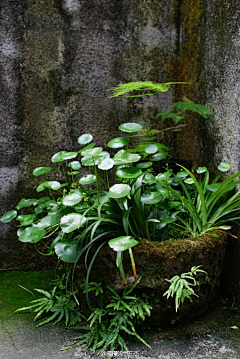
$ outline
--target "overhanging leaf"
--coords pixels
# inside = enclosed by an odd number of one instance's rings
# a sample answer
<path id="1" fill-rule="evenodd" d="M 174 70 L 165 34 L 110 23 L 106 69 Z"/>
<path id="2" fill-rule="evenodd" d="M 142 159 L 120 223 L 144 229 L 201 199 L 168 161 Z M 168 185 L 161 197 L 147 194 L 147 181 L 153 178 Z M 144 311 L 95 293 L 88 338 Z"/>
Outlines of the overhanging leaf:
<path id="1" fill-rule="evenodd" d="M 128 195 L 129 194 L 131 189 L 129 185 L 125 184 L 116 184 L 111 187 L 110 186 L 109 192 L 108 194 L 110 198 L 122 198 Z"/>
<path id="2" fill-rule="evenodd" d="M 138 131 L 142 130 L 142 126 L 140 124 L 136 123 L 135 123 L 131 122 L 133 123 L 124 123 L 119 126 L 119 128 L 121 131 L 130 133 L 134 132 L 138 132 Z"/>
<path id="3" fill-rule="evenodd" d="M 73 161 L 69 163 L 68 166 L 69 167 L 73 169 L 73 170 L 77 170 L 81 168 L 81 165 L 79 161 Z"/>
<path id="4" fill-rule="evenodd" d="M 141 202 L 143 202 L 145 204 L 155 204 L 159 202 L 161 200 L 162 196 L 160 192 L 154 192 L 146 191 L 146 193 L 145 191 L 141 197 Z"/>
<path id="5" fill-rule="evenodd" d="M 44 189 L 49 188 L 53 190 L 57 190 L 61 188 L 61 184 L 57 181 L 47 181 L 42 183 L 37 187 L 36 191 L 39 192 L 43 191 Z"/>
<path id="6" fill-rule="evenodd" d="M 128 236 L 122 236 L 110 240 L 108 243 L 110 247 L 111 248 L 115 251 L 124 251 L 128 249 L 133 247 L 138 244 L 138 241 L 133 238 L 134 237 Z"/>
<path id="7" fill-rule="evenodd" d="M 102 153 L 103 148 L 101 147 L 93 147 L 95 148 L 87 149 L 81 152 L 82 156 L 90 157 L 91 156 L 95 156 L 99 154 L 101 151 Z"/>
<path id="8" fill-rule="evenodd" d="M 79 183 L 83 185 L 88 184 L 94 183 L 96 180 L 96 176 L 92 174 L 87 174 L 89 175 L 86 175 L 82 177 L 81 178 L 79 181 Z"/>
<path id="9" fill-rule="evenodd" d="M 35 176 L 39 176 L 47 173 L 51 171 L 52 168 L 50 167 L 38 167 L 33 170 L 33 175 Z"/>
<path id="10" fill-rule="evenodd" d="M 128 144 L 128 139 L 123 137 L 117 137 L 113 139 L 108 142 L 108 147 L 116 149 L 116 148 L 120 148 L 123 147 Z"/>
<path id="11" fill-rule="evenodd" d="M 71 152 L 63 151 L 59 151 L 59 152 L 53 155 L 51 159 L 52 162 L 54 163 L 61 162 L 65 160 L 68 160 L 74 158 L 78 155 L 78 152 Z"/>
<path id="12" fill-rule="evenodd" d="M 17 210 L 21 210 L 20 209 L 29 207 L 33 205 L 37 205 L 38 204 L 38 200 L 36 199 L 28 199 L 22 198 L 19 202 L 16 207 Z"/>
<path id="13" fill-rule="evenodd" d="M 15 219 L 18 220 L 20 222 L 21 226 L 29 226 L 34 221 L 35 217 L 35 215 L 29 214 L 27 215 L 20 215 Z"/>
<path id="14" fill-rule="evenodd" d="M 23 242 L 36 243 L 43 239 L 46 234 L 46 232 L 44 229 L 40 229 L 36 227 L 29 227 L 25 228 L 19 237 L 19 241 Z"/>
<path id="15" fill-rule="evenodd" d="M 66 215 L 61 218 L 60 223 L 62 230 L 65 233 L 70 233 L 75 230 L 79 228 L 85 223 L 87 219 L 83 215 L 75 213 L 71 213 Z"/>
<path id="16" fill-rule="evenodd" d="M 90 143 L 92 141 L 93 137 L 91 134 L 85 134 L 81 135 L 78 139 L 78 143 L 82 145 L 84 145 Z"/>
<path id="17" fill-rule="evenodd" d="M 126 179 L 135 178 L 141 175 L 142 173 L 141 169 L 140 169 L 136 167 L 124 167 L 118 170 L 117 169 L 116 175 L 119 177 Z"/>
<path id="18" fill-rule="evenodd" d="M 65 206 L 73 206 L 79 203 L 82 199 L 84 197 L 82 193 L 80 191 L 78 192 L 71 193 L 63 197 L 62 202 Z"/>
<path id="19" fill-rule="evenodd" d="M 102 170 L 107 170 L 111 169 L 114 165 L 114 163 L 113 159 L 109 158 L 104 158 L 100 163 L 98 166 L 99 169 Z"/>
<path id="20" fill-rule="evenodd" d="M 218 165 L 218 169 L 222 172 L 226 172 L 227 171 L 231 168 L 231 164 L 227 162 L 223 162 Z"/>
<path id="21" fill-rule="evenodd" d="M 11 222 L 15 217 L 16 219 L 17 213 L 17 211 L 16 210 L 12 210 L 7 212 L 0 218 L 0 219 L 2 223 L 6 223 Z"/>

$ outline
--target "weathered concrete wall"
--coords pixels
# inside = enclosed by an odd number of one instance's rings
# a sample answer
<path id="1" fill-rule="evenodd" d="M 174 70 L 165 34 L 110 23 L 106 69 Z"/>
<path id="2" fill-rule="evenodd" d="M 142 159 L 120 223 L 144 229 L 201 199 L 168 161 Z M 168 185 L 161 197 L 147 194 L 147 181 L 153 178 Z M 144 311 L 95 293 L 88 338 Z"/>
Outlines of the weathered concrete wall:
<path id="1" fill-rule="evenodd" d="M 214 111 L 214 115 L 205 124 L 204 149 L 205 161 L 213 168 L 222 161 L 229 161 L 232 165 L 233 171 L 238 171 L 240 162 L 240 64 L 239 60 L 240 56 L 240 2 L 233 0 L 232 1 L 226 0 L 212 1 L 202 0 L 201 37 L 199 52 L 199 82 L 198 86 L 201 97 Z"/>
<path id="2" fill-rule="evenodd" d="M 1 157 L 0 180 L 1 214 L 14 207 L 20 198 L 35 196 L 34 190 L 38 181 L 30 174 L 35 167 L 49 165 L 52 154 L 60 150 L 70 150 L 79 149 L 76 140 L 81 133 L 90 132 L 94 135 L 96 142 L 100 140 L 106 143 L 114 134 L 117 125 L 125 121 L 140 121 L 147 124 L 155 114 L 158 104 L 157 99 L 141 100 L 107 99 L 107 89 L 119 83 L 137 80 L 148 80 L 163 82 L 172 80 L 171 70 L 166 65 L 170 57 L 174 57 L 176 41 L 176 28 L 173 19 L 173 4 L 170 0 L 12 0 L 0 0 L 0 69 L 1 87 L 0 104 L 1 118 L 0 129 Z M 1 224 L 0 262 L 5 260 L 8 253 L 8 263 L 24 261 L 23 245 L 18 245 L 15 235 L 10 226 Z M 170 102 L 171 94 L 162 96 L 162 105 L 166 107 Z"/>

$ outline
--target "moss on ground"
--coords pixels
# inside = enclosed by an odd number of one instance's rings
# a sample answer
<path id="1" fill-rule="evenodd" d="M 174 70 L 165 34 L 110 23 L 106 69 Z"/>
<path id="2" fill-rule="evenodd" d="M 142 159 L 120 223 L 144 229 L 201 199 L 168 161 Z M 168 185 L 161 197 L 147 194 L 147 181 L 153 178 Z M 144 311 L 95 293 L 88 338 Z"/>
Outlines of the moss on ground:
<path id="1" fill-rule="evenodd" d="M 29 305 L 30 301 L 37 299 L 41 296 L 38 292 L 34 291 L 34 288 L 49 290 L 52 286 L 52 281 L 55 277 L 55 271 L 0 271 L 0 319 L 10 319 L 14 316 L 23 315 L 14 313 L 16 309 Z"/>

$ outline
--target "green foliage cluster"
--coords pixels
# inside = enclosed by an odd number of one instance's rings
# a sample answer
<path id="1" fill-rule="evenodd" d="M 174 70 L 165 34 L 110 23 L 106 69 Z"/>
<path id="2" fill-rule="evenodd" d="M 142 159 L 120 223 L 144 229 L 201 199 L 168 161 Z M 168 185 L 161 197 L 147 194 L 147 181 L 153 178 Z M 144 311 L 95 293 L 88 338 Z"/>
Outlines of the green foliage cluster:
<path id="1" fill-rule="evenodd" d="M 167 168 L 157 171 L 153 169 L 153 164 L 167 157 L 168 149 L 154 138 L 158 131 L 145 129 L 138 123 L 128 122 L 120 125 L 119 130 L 123 132 L 123 136 L 111 139 L 108 143 L 108 151 L 92 142 L 93 136 L 87 132 L 78 138 L 78 144 L 83 147 L 76 151 L 59 151 L 52 156 L 51 162 L 62 170 L 62 182 L 51 177 L 52 167 L 38 167 L 33 170 L 33 176 L 44 179 L 37 187 L 38 198 L 22 198 L 13 210 L 7 212 L 1 218 L 1 222 L 6 223 L 13 221 L 18 228 L 17 232 L 19 241 L 32 244 L 39 251 L 37 243 L 42 242 L 46 249 L 44 256 L 56 255 L 60 261 L 66 264 L 66 286 L 59 282 L 52 291 L 36 290 L 44 296 L 32 302 L 30 306 L 19 310 L 32 308 L 37 318 L 48 312 L 51 316 L 42 321 L 39 325 L 64 319 L 66 325 L 72 325 L 84 318 L 76 310 L 75 303 L 79 304 L 74 289 L 68 290 L 68 279 L 74 277 L 74 273 L 79 264 L 83 264 L 87 270 L 85 291 L 88 299 L 89 290 L 93 290 L 101 296 L 102 290 L 100 285 L 95 285 L 94 290 L 89 283 L 89 277 L 95 259 L 102 247 L 107 243 L 116 254 L 116 264 L 126 285 L 122 297 L 111 288 L 112 298 L 107 307 L 95 308 L 89 318 L 89 326 L 84 329 L 86 333 L 79 337 L 80 342 L 92 346 L 94 351 L 98 349 L 103 351 L 108 347 L 113 348 L 118 344 L 123 349 L 127 351 L 124 335 L 130 335 L 142 340 L 135 331 L 134 324 L 151 313 L 149 305 L 135 296 L 129 295 L 137 282 L 137 272 L 132 248 L 143 239 L 162 241 L 178 232 L 179 236 L 191 235 L 196 236 L 218 229 L 228 230 L 233 221 L 239 218 L 240 191 L 235 191 L 239 182 L 240 172 L 227 177 L 226 173 L 232 165 L 224 162 L 219 165 L 219 174 L 210 184 L 209 173 L 206 167 L 197 168 L 196 174 L 181 166 L 176 174 Z M 191 298 L 194 293 L 191 287 L 197 284 L 193 276 L 200 271 L 197 266 L 189 272 L 170 280 L 171 285 L 166 295 L 171 296 L 176 295 L 176 310 L 185 298 Z M 114 96 L 121 96 L 130 91 L 135 90 L 144 91 L 139 96 L 146 95 L 145 91 L 166 92 L 173 83 L 155 84 L 148 81 L 120 85 L 114 89 Z M 186 110 L 194 111 L 205 117 L 211 112 L 204 106 L 194 104 L 187 99 L 172 106 L 177 115 L 184 119 Z M 134 286 L 129 289 L 123 266 L 123 251 L 128 251 L 135 280 Z M 172 118 L 177 124 L 180 118 L 161 113 L 162 118 Z M 131 143 L 136 137 L 140 140 L 137 145 Z M 225 172 L 224 180 L 220 177 Z M 110 177 L 115 181 L 110 183 Z"/>
<path id="2" fill-rule="evenodd" d="M 77 328 L 84 333 L 73 339 L 79 341 L 75 344 L 64 348 L 62 350 L 68 349 L 86 344 L 84 351 L 90 348 L 93 354 L 97 353 L 98 355 L 105 351 L 109 347 L 111 352 L 118 348 L 125 351 L 128 358 L 129 358 L 129 351 L 126 342 L 126 337 L 133 337 L 139 340 L 148 347 L 151 348 L 147 342 L 138 334 L 136 330 L 139 326 L 144 321 L 146 316 L 150 316 L 151 306 L 145 301 L 132 294 L 137 284 L 136 282 L 129 290 L 126 286 L 121 296 L 115 290 L 110 287 L 106 287 L 111 293 L 111 298 L 110 303 L 103 307 L 103 299 L 104 293 L 102 288 L 99 283 L 91 282 L 88 287 L 88 291 L 94 291 L 96 295 L 100 295 L 99 303 L 99 307 L 93 309 L 91 314 L 88 319 L 89 325 Z M 110 359 L 113 356 L 109 356 Z"/>

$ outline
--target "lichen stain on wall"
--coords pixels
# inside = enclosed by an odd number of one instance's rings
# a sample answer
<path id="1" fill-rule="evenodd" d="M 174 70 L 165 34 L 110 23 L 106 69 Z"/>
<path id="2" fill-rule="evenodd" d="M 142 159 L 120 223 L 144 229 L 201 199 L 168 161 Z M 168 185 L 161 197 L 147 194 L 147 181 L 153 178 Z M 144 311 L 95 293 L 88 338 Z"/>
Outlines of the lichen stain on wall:
<path id="1" fill-rule="evenodd" d="M 201 4 L 200 0 L 174 0 L 173 3 L 175 11 L 174 18 L 177 30 L 177 36 L 176 51 L 174 57 L 170 56 L 165 66 L 172 72 L 174 81 L 178 81 L 191 83 L 191 85 L 176 86 L 174 90 L 174 100 L 177 101 L 182 100 L 184 96 L 195 102 L 198 102 L 198 91 L 197 87 L 198 77 L 198 65 L 200 33 L 201 9 Z M 201 120 L 198 116 L 191 114 L 185 122 L 186 126 L 182 131 L 178 132 L 174 142 L 174 152 L 176 156 L 189 159 L 194 160 L 194 165 L 202 165 L 202 140 Z"/>

